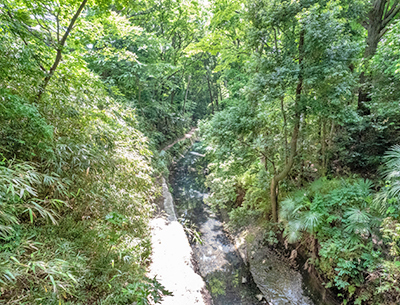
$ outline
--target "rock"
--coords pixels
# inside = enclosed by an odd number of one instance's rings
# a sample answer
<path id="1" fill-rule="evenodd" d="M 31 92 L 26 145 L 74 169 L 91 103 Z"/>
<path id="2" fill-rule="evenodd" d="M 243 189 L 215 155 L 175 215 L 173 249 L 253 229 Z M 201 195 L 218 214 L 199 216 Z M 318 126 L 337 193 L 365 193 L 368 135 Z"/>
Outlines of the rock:
<path id="1" fill-rule="evenodd" d="M 292 269 L 289 264 L 284 261 L 273 251 L 266 247 L 265 249 L 261 249 L 254 254 L 254 258 L 250 262 L 250 268 L 254 281 L 257 285 L 265 298 L 270 304 L 279 305 L 313 305 L 313 302 L 306 296 L 304 294 L 302 287 L 302 278 L 300 273 Z"/>
<path id="2" fill-rule="evenodd" d="M 165 296 L 160 304 L 165 305 L 185 305 L 189 304 L 204 305 L 208 305 L 212 304 L 206 288 L 206 284 L 199 274 L 196 273 L 192 262 L 193 253 L 185 232 L 184 227 L 177 221 L 172 196 L 163 177 L 162 188 L 163 186 L 164 208 L 168 216 L 168 221 L 161 217 L 152 219 L 150 223 L 151 231 L 152 251 L 152 262 L 149 267 L 149 271 L 148 275 L 151 279 L 157 276 L 157 280 L 173 295 Z"/>
<path id="3" fill-rule="evenodd" d="M 258 228 L 251 227 L 235 236 L 237 248 L 241 250 L 246 256 L 254 282 L 262 292 L 255 296 L 260 304 L 289 305 L 313 305 L 313 302 L 303 293 L 302 284 L 302 279 L 301 274 L 297 271 L 293 270 L 288 262 L 283 260 L 273 251 L 267 246 L 258 246 L 259 240 L 263 238 L 263 232 Z"/>
<path id="4" fill-rule="evenodd" d="M 247 281 L 246 277 L 242 277 L 242 284 L 248 283 L 247 282 Z"/>

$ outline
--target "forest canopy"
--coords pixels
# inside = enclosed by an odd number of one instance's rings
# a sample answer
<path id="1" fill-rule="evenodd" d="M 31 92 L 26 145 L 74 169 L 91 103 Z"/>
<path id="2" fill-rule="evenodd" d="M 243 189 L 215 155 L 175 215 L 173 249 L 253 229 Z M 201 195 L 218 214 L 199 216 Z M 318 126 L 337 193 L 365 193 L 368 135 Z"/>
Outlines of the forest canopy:
<path id="1" fill-rule="evenodd" d="M 167 173 L 168 158 L 160 150 L 198 125 L 209 164 L 206 184 L 212 195 L 206 201 L 212 208 L 229 212 L 229 228 L 237 231 L 256 223 L 283 243 L 303 250 L 307 257 L 307 268 L 335 293 L 343 304 L 399 304 L 400 256 L 399 170 L 400 166 L 400 59 L 400 1 L 390 0 L 213 0 L 207 1 L 159 0 L 138 1 L 118 0 L 0 0 L 0 304 L 150 304 L 168 293 L 156 280 L 145 277 L 151 251 L 148 222 L 155 209 L 154 198 L 159 195 L 158 179 Z"/>

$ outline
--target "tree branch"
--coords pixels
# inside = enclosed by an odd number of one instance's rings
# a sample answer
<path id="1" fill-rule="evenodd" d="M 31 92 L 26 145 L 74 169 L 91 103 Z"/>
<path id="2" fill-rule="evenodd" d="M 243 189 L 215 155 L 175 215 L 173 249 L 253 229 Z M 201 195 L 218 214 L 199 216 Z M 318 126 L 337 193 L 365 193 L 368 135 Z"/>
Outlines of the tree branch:
<path id="1" fill-rule="evenodd" d="M 60 42 L 61 49 L 63 47 L 64 47 L 66 41 L 75 23 L 82 11 L 86 4 L 88 0 L 83 0 L 81 4 L 71 20 L 69 25 Z"/>
<path id="2" fill-rule="evenodd" d="M 36 61 L 39 67 L 43 72 L 47 73 L 47 71 L 44 67 L 40 62 L 39 57 L 38 59 L 37 55 L 32 52 L 32 55 L 33 57 Z M 20 37 L 26 46 L 28 46 L 28 44 L 24 38 Z"/>
<path id="3" fill-rule="evenodd" d="M 387 26 L 386 28 L 382 29 L 379 34 L 379 39 L 381 39 L 388 30 Z"/>
<path id="4" fill-rule="evenodd" d="M 56 50 L 57 52 L 55 60 L 47 75 L 44 79 L 42 83 L 39 88 L 39 91 L 37 95 L 34 99 L 35 102 L 39 102 L 43 93 L 44 93 L 49 82 L 60 62 L 62 57 L 62 52 L 65 45 L 66 41 L 78 18 L 85 6 L 88 0 L 83 0 L 78 9 L 73 16 L 66 31 L 60 41 L 58 45 Z"/>
<path id="5" fill-rule="evenodd" d="M 288 149 L 287 132 L 287 120 L 285 111 L 284 106 L 284 96 L 282 96 L 281 99 L 281 110 L 284 122 L 284 144 L 285 160 L 285 164 L 289 163 L 288 162 L 288 158 L 287 155 Z"/>
<path id="6" fill-rule="evenodd" d="M 189 89 L 191 79 L 191 75 L 189 75 L 188 78 L 187 86 L 185 96 L 183 106 L 183 110 L 182 112 L 184 115 L 185 111 L 185 107 L 187 100 Z"/>
<path id="7" fill-rule="evenodd" d="M 61 43 L 60 42 L 60 23 L 59 18 L 60 12 L 59 12 L 55 15 L 56 19 L 57 29 L 56 28 L 57 44 Z"/>
<path id="8" fill-rule="evenodd" d="M 15 29 L 15 30 L 22 39 L 22 37 L 20 29 L 21 27 L 25 29 L 27 33 L 28 33 L 34 37 L 36 39 L 42 42 L 43 42 L 43 39 L 34 33 L 29 29 L 29 27 L 22 23 L 17 23 L 14 19 L 13 15 L 11 13 L 9 8 L 5 7 L 6 9 L 6 14 L 2 13 L 5 15 L 7 15 L 9 18 L 11 23 L 14 25 Z"/>
<path id="9" fill-rule="evenodd" d="M 269 159 L 267 155 L 257 148 L 255 147 L 253 147 L 249 144 L 245 142 L 239 138 L 238 137 L 238 141 L 242 144 L 252 149 L 253 149 L 263 156 L 265 159 L 271 163 L 274 169 L 275 169 L 275 165 L 274 160 L 273 162 L 270 158 Z"/>
<path id="10" fill-rule="evenodd" d="M 392 6 L 388 13 L 384 16 L 384 19 L 383 19 L 381 28 L 383 29 L 384 28 L 390 23 L 399 12 L 400 10 L 400 6 L 398 6 L 399 2 L 400 1 L 395 1 L 395 2 Z"/>

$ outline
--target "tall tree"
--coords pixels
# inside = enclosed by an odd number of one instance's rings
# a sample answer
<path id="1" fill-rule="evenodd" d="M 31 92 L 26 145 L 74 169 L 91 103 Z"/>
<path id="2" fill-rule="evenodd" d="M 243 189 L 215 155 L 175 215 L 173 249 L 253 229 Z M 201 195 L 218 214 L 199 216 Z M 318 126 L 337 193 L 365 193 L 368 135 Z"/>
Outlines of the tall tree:
<path id="1" fill-rule="evenodd" d="M 269 1 L 260 1 L 248 3 L 247 17 L 253 25 L 248 29 L 246 47 L 252 51 L 252 57 L 248 60 L 247 70 L 252 77 L 240 96 L 227 105 L 227 109 L 215 116 L 211 122 L 209 133 L 210 140 L 220 148 L 224 147 L 221 157 L 226 158 L 226 154 L 232 154 L 240 158 L 246 158 L 250 163 L 256 156 L 264 165 L 264 170 L 268 178 L 272 219 L 277 223 L 279 207 L 278 201 L 280 184 L 290 176 L 293 169 L 302 170 L 304 158 L 311 158 L 317 165 L 319 159 L 311 156 L 316 153 L 308 148 L 315 139 L 314 124 L 322 120 L 331 122 L 335 120 L 339 122 L 349 111 L 345 100 L 351 93 L 354 75 L 349 67 L 358 51 L 350 36 L 346 31 L 346 26 L 341 20 L 339 8 L 325 6 L 307 1 L 292 2 L 283 0 Z"/>

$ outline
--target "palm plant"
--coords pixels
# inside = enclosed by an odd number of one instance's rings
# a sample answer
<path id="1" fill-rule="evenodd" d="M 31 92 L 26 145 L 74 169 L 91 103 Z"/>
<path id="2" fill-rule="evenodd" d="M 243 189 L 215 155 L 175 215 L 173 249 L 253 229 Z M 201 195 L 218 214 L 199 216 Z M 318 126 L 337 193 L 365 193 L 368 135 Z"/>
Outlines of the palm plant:
<path id="1" fill-rule="evenodd" d="M 343 221 L 345 225 L 345 229 L 344 231 L 358 238 L 361 236 L 370 236 L 374 227 L 377 227 L 380 221 L 378 216 L 375 212 L 373 205 L 371 203 L 373 183 L 369 180 L 358 179 L 353 185 L 347 186 L 354 192 L 352 201 L 350 205 L 344 210 L 343 217 Z"/>
<path id="2" fill-rule="evenodd" d="M 293 197 L 289 196 L 281 202 L 280 218 L 282 222 L 286 224 L 284 234 L 290 244 L 298 241 L 301 237 L 301 233 L 302 227 L 301 223 L 298 218 L 299 211 L 304 207 L 298 197 Z"/>
<path id="3" fill-rule="evenodd" d="M 312 250 L 312 255 L 313 259 L 316 259 L 318 255 L 318 243 L 316 238 L 316 234 L 319 228 L 322 223 L 325 212 L 319 196 L 315 196 L 314 200 L 310 200 L 306 195 L 299 194 L 298 196 L 286 198 L 282 203 L 282 207 L 280 217 L 286 224 L 284 234 L 290 244 L 299 240 L 304 232 L 307 232 L 311 237 L 313 241 Z"/>
<path id="4" fill-rule="evenodd" d="M 382 172 L 382 176 L 386 183 L 385 187 L 380 190 L 377 194 L 375 198 L 375 202 L 376 206 L 380 207 L 381 211 L 387 210 L 389 212 L 394 212 L 398 209 L 400 190 L 400 145 L 395 145 L 385 154 L 384 161 L 384 166 Z M 396 207 L 391 206 L 395 205 Z"/>
<path id="5" fill-rule="evenodd" d="M 373 185 L 371 181 L 359 179 L 354 181 L 338 180 L 329 181 L 325 179 L 320 179 L 315 182 L 304 192 L 298 192 L 292 197 L 288 197 L 282 202 L 280 216 L 285 226 L 284 234 L 290 243 L 297 242 L 306 232 L 312 239 L 312 243 L 311 250 L 313 259 L 318 258 L 318 236 L 329 236 L 333 234 L 335 227 L 340 229 L 350 241 L 359 242 L 361 238 L 365 238 L 371 235 L 373 228 L 378 226 L 379 221 L 370 205 Z"/>

